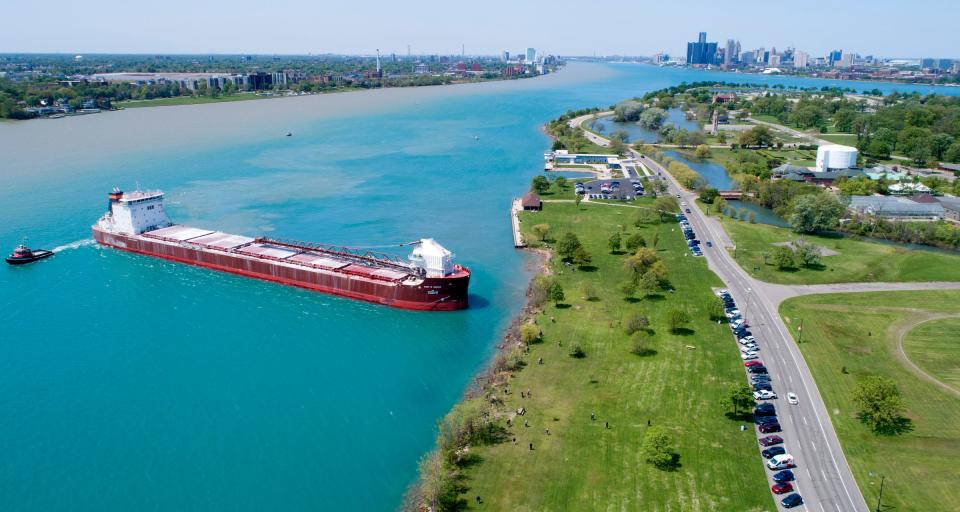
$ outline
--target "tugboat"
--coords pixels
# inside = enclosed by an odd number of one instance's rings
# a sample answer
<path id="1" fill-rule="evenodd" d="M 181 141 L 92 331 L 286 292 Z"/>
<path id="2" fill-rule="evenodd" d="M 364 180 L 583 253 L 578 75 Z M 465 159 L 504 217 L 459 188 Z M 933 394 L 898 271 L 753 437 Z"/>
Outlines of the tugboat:
<path id="1" fill-rule="evenodd" d="M 30 249 L 21 243 L 10 255 L 5 258 L 7 263 L 11 265 L 20 265 L 29 263 L 43 259 L 55 254 L 51 251 L 39 249 L 35 251 Z"/>

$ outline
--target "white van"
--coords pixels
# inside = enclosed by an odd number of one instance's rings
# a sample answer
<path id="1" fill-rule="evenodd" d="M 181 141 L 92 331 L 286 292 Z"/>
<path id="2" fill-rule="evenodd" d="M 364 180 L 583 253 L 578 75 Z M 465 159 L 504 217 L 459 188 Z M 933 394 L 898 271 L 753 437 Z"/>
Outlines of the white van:
<path id="1" fill-rule="evenodd" d="M 794 459 L 791 454 L 780 454 L 782 455 L 777 455 L 771 458 L 767 463 L 768 468 L 772 470 L 779 470 L 792 468 L 795 466 Z"/>

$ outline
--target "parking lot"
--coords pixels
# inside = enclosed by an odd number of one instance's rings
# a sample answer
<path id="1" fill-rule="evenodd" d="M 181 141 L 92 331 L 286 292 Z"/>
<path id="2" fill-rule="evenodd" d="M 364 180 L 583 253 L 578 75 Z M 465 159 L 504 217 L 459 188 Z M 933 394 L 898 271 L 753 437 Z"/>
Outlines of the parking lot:
<path id="1" fill-rule="evenodd" d="M 646 191 L 641 179 L 601 179 L 589 181 L 579 184 L 576 188 L 577 193 L 584 195 L 592 199 L 599 199 L 620 200 L 627 201 L 644 195 Z"/>

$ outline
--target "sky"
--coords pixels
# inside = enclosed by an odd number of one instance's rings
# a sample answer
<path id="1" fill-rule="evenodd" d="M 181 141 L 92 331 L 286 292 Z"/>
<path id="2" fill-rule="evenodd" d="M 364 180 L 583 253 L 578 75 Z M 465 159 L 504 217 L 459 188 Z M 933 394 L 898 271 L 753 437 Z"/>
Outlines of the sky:
<path id="1" fill-rule="evenodd" d="M 406 53 L 408 44 L 413 54 L 455 54 L 464 46 L 467 54 L 497 55 L 506 50 L 512 53 L 531 47 L 552 55 L 651 55 L 660 51 L 684 56 L 687 41 L 696 40 L 698 31 L 707 31 L 709 41 L 741 40 L 743 49 L 796 47 L 818 57 L 833 49 L 885 57 L 960 57 L 960 49 L 953 41 L 960 14 L 959 0 L 808 0 L 800 3 L 747 0 L 701 1 L 606 0 L 598 2 L 562 0 L 408 0 L 404 1 L 258 0 L 166 0 L 149 4 L 127 0 L 45 0 L 41 8 L 25 0 L 11 0 L 3 6 L 5 21 L 0 32 L 0 53 L 112 53 L 339 54 Z"/>

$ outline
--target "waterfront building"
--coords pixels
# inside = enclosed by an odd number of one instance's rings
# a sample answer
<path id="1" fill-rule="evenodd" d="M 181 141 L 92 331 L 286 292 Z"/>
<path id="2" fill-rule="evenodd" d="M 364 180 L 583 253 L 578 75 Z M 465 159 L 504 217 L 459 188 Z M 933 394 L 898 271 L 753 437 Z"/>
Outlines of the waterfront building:
<path id="1" fill-rule="evenodd" d="M 852 168 L 856 167 L 857 162 L 858 150 L 854 147 L 838 145 L 825 145 L 818 147 L 816 161 L 816 170 L 819 172 L 824 172 L 832 170 L 839 170 Z"/>
<path id="2" fill-rule="evenodd" d="M 794 55 L 794 68 L 804 68 L 808 66 L 809 62 L 809 56 L 806 52 L 800 51 L 796 51 Z"/>
<path id="3" fill-rule="evenodd" d="M 524 211 L 542 211 L 542 202 L 540 197 L 536 194 L 532 192 L 528 192 L 522 196 L 521 201 L 522 207 Z"/>
<path id="4" fill-rule="evenodd" d="M 687 65 L 707 65 L 716 64 L 716 56 L 718 43 L 714 42 L 706 42 L 707 36 L 706 32 L 699 32 L 698 42 L 689 42 L 687 48 Z"/>
<path id="5" fill-rule="evenodd" d="M 840 60 L 836 63 L 837 67 L 844 68 L 848 68 L 853 67 L 854 64 L 855 54 L 851 53 L 846 53 L 840 56 Z"/>
<path id="6" fill-rule="evenodd" d="M 833 67 L 836 63 L 840 61 L 842 54 L 842 50 L 834 50 L 829 53 L 827 58 L 827 62 L 829 66 Z"/>
<path id="7" fill-rule="evenodd" d="M 536 58 L 536 49 L 531 47 L 526 49 L 526 62 L 531 63 L 535 62 Z"/>
<path id="8" fill-rule="evenodd" d="M 751 51 L 741 53 L 740 59 L 740 63 L 747 66 L 755 64 L 755 53 Z"/>

